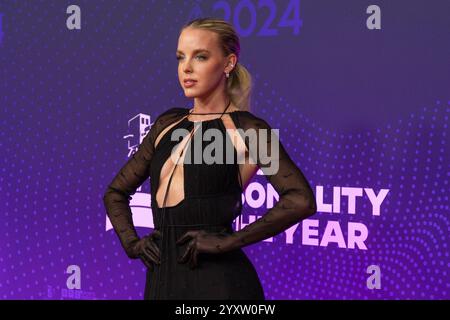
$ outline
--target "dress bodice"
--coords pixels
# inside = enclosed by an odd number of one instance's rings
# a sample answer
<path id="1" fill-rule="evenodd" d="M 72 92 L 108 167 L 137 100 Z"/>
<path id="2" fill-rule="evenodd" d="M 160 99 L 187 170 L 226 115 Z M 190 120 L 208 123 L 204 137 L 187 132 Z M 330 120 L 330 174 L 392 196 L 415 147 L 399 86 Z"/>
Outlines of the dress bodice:
<path id="1" fill-rule="evenodd" d="M 165 162 L 170 160 L 171 155 L 174 149 L 178 146 L 185 136 L 190 134 L 196 128 L 185 149 L 186 156 L 182 158 L 183 167 L 184 199 L 213 196 L 215 195 L 234 192 L 242 192 L 239 177 L 239 168 L 237 164 L 237 153 L 222 121 L 223 120 L 218 118 L 199 122 L 192 122 L 186 117 L 166 131 L 157 144 L 150 167 L 150 175 L 152 202 L 152 208 L 157 208 L 157 203 L 152 199 L 156 199 L 156 195 L 159 185 L 161 170 Z M 213 138 L 207 139 L 205 133 L 209 129 L 216 129 Z"/>

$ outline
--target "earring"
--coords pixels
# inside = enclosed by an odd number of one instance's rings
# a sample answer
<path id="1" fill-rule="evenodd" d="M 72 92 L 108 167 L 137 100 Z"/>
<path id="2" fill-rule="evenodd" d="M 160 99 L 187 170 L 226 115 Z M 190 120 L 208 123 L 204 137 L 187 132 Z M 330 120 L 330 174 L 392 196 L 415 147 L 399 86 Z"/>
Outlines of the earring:
<path id="1" fill-rule="evenodd" d="M 230 73 L 226 72 L 226 77 L 229 78 L 229 74 Z M 232 67 L 235 65 L 231 64 L 231 68 Z"/>

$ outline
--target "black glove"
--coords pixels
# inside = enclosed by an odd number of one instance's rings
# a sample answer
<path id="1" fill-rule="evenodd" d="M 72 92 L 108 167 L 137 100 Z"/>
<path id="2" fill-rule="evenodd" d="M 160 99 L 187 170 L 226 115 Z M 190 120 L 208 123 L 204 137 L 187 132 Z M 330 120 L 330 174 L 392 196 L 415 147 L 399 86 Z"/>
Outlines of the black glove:
<path id="1" fill-rule="evenodd" d="M 157 244 L 155 243 L 155 239 L 160 239 L 161 235 L 160 231 L 155 229 L 152 233 L 140 239 L 132 246 L 128 256 L 133 259 L 140 258 L 143 263 L 152 271 L 154 270 L 154 264 L 161 264 L 160 257 L 160 251 Z"/>
<path id="2" fill-rule="evenodd" d="M 179 245 L 189 242 L 183 255 L 177 259 L 179 263 L 184 263 L 188 262 L 190 267 L 193 269 L 198 265 L 197 257 L 199 253 L 221 253 L 230 251 L 233 239 L 229 235 L 224 228 L 221 232 L 210 232 L 203 230 L 194 230 L 188 231 L 177 240 L 176 244 Z"/>

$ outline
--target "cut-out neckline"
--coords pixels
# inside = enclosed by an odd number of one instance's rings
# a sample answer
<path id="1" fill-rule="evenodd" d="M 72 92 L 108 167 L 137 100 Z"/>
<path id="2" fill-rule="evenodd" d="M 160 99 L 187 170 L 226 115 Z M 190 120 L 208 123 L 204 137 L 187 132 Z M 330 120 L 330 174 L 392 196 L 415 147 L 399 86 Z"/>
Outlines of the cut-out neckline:
<path id="1" fill-rule="evenodd" d="M 192 109 L 186 108 L 184 109 L 187 111 L 187 115 L 179 122 L 186 121 L 192 123 L 197 123 L 210 122 L 218 120 L 221 120 L 223 114 L 229 114 L 237 112 L 248 112 L 245 110 L 237 110 L 221 113 L 220 112 L 221 116 L 212 119 L 199 121 L 192 121 L 188 119 L 189 114 L 190 116 L 190 110 Z M 177 203 L 173 205 L 166 205 L 161 207 L 155 197 L 156 208 L 159 210 L 174 209 L 181 206 L 185 201 L 186 200 L 186 196 L 185 187 L 184 190 L 184 197 Z M 156 148 L 159 146 L 161 141 L 159 141 L 159 142 L 156 147 Z M 176 164 L 172 172 L 177 169 L 176 168 Z M 159 190 L 160 184 L 159 182 L 157 189 Z M 183 184 L 185 184 L 185 181 L 183 176 Z M 184 163 L 180 165 L 184 168 Z M 209 114 L 210 113 L 205 113 L 205 115 Z M 172 128 L 176 127 L 176 125 L 172 127 Z M 165 192 L 168 192 L 167 188 Z M 163 165 L 164 166 L 165 162 Z"/>

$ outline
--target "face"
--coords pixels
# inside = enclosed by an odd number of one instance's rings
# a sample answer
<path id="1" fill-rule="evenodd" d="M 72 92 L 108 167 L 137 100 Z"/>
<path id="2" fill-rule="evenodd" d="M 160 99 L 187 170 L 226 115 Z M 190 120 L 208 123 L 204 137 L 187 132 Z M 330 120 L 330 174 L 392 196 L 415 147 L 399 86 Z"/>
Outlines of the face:
<path id="1" fill-rule="evenodd" d="M 180 83 L 185 93 L 186 97 L 206 97 L 212 94 L 215 90 L 219 90 L 223 89 L 226 81 L 225 72 L 229 72 L 232 68 L 226 64 L 231 61 L 235 65 L 234 60 L 224 56 L 218 44 L 218 35 L 211 31 L 192 28 L 188 27 L 182 31 L 179 37 L 176 56 L 178 61 L 178 75 Z M 183 82 L 188 78 L 195 79 L 193 85 Z"/>

